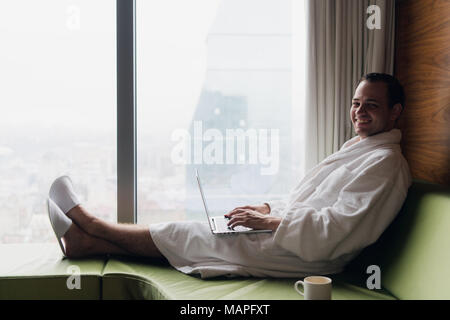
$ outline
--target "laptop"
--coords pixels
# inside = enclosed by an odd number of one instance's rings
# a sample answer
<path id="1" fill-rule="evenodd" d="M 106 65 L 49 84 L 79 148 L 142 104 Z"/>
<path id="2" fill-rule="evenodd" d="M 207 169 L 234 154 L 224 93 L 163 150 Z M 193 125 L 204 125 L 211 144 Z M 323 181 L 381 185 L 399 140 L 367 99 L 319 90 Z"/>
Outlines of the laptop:
<path id="1" fill-rule="evenodd" d="M 232 229 L 232 228 L 227 225 L 229 218 L 222 216 L 215 216 L 211 217 L 209 213 L 206 200 L 201 183 L 199 175 L 197 168 L 195 171 L 198 184 L 203 203 L 210 228 L 213 234 L 225 234 L 248 233 L 261 233 L 272 232 L 272 230 L 258 230 L 242 226 L 237 226 Z"/>

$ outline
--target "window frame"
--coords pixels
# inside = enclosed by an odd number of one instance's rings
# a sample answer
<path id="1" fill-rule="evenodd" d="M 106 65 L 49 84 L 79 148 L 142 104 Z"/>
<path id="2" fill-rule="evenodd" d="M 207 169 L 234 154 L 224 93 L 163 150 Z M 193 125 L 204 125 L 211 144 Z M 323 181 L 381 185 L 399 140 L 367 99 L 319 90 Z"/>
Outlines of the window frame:
<path id="1" fill-rule="evenodd" d="M 136 137 L 137 133 L 136 123 L 136 0 L 116 0 L 117 73 L 117 221 L 120 223 L 137 223 L 137 171 L 137 141 Z"/>
<path id="2" fill-rule="evenodd" d="M 137 103 L 136 36 L 136 0 L 116 0 L 117 72 L 117 222 L 122 223 L 137 223 Z M 304 170 L 303 165 L 301 171 L 303 176 Z"/>

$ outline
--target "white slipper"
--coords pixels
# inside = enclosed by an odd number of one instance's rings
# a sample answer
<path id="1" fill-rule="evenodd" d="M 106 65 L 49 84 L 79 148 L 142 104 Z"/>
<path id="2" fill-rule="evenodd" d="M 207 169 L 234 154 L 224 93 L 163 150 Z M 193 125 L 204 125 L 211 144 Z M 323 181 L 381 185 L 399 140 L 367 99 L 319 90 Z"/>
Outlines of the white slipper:
<path id="1" fill-rule="evenodd" d="M 65 257 L 66 253 L 61 239 L 65 234 L 72 224 L 72 222 L 61 210 L 49 197 L 47 200 L 48 213 L 51 224 L 57 238 L 59 244 Z"/>
<path id="2" fill-rule="evenodd" d="M 49 192 L 49 197 L 65 214 L 77 205 L 81 203 L 76 193 L 75 193 L 71 179 L 67 176 L 61 176 L 54 181 L 51 186 Z"/>

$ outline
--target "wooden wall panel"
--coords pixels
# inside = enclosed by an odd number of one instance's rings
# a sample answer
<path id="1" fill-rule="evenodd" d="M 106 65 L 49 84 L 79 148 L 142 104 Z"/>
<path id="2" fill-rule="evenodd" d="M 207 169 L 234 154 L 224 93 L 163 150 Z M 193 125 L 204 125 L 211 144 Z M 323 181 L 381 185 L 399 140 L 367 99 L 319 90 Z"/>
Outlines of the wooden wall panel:
<path id="1" fill-rule="evenodd" d="M 402 146 L 403 153 L 410 166 L 413 177 L 419 179 L 450 186 L 450 0 L 405 0 L 396 2 L 396 19 L 397 23 L 396 38 L 395 75 L 404 86 L 406 97 L 406 106 L 398 124 L 403 133 Z"/>

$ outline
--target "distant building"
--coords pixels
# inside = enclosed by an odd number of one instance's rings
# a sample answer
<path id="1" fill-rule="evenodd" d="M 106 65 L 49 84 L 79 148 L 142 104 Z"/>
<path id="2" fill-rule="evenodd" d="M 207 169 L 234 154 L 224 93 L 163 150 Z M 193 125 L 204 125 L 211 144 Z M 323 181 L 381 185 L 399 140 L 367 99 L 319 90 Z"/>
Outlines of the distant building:
<path id="1" fill-rule="evenodd" d="M 221 133 L 226 140 L 226 129 L 242 129 L 247 133 L 251 132 L 256 133 L 257 144 L 252 145 L 257 151 L 252 153 L 249 147 L 249 138 L 246 137 L 245 154 L 240 154 L 234 145 L 235 163 L 205 163 L 204 158 L 196 162 L 198 146 L 191 145 L 191 161 L 186 166 L 186 211 L 188 219 L 204 219 L 203 208 L 193 170 L 198 168 L 207 197 L 210 211 L 221 214 L 237 205 L 256 203 L 268 198 L 276 198 L 286 194 L 290 190 L 292 177 L 289 173 L 292 165 L 291 126 L 292 111 L 291 102 L 291 42 L 290 1 L 263 1 L 261 10 L 253 4 L 244 5 L 241 1 L 230 0 L 222 3 L 207 38 L 207 70 L 203 88 L 189 130 L 192 139 L 195 134 L 195 129 L 199 129 L 199 122 L 203 133 L 209 129 L 214 129 Z M 264 151 L 272 156 L 274 168 L 270 174 L 264 174 L 262 169 L 269 165 L 263 163 L 261 155 Z M 263 132 L 276 133 L 277 149 L 267 141 L 261 140 Z M 229 154 L 224 142 L 222 151 L 225 159 Z M 203 152 L 211 141 L 202 141 Z M 275 18 L 271 17 L 271 11 L 280 16 Z M 244 160 L 241 165 L 237 159 Z"/>

